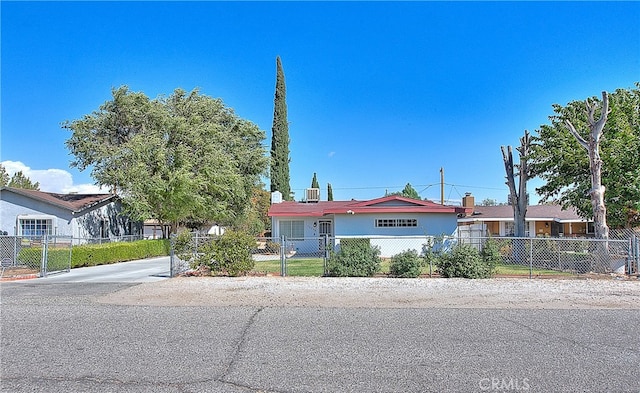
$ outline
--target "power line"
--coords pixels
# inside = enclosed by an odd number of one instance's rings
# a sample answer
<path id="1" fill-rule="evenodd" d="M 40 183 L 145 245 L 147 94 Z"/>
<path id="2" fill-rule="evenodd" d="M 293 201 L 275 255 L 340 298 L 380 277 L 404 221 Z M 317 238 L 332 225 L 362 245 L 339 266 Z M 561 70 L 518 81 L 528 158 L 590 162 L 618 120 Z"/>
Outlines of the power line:
<path id="1" fill-rule="evenodd" d="M 364 190 L 387 189 L 401 189 L 405 187 L 405 185 L 385 186 L 373 186 L 351 187 L 336 187 L 332 185 L 332 190 Z M 503 191 L 503 188 L 479 186 L 465 185 L 449 183 L 445 182 L 444 185 L 453 187 L 464 188 L 479 189 L 494 190 L 498 190 Z M 420 184 L 413 186 L 415 188 L 424 187 L 418 193 L 420 194 L 425 191 L 431 187 L 441 184 L 439 183 L 433 183 L 431 184 Z M 307 188 L 295 188 L 294 190 L 304 190 Z M 455 191 L 460 194 L 458 190 Z"/>

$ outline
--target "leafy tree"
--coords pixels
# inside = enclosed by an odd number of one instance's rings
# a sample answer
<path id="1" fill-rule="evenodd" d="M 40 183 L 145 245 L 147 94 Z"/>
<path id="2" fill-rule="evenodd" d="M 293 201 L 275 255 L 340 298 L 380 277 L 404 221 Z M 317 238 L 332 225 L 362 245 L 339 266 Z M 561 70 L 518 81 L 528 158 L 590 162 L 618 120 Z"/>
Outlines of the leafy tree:
<path id="1" fill-rule="evenodd" d="M 333 201 L 333 194 L 332 187 L 330 183 L 328 183 L 327 186 L 327 200 L 329 201 Z"/>
<path id="2" fill-rule="evenodd" d="M 17 171 L 11 178 L 8 184 L 8 187 L 27 189 L 34 190 L 39 190 L 39 182 L 33 183 L 28 177 L 24 175 L 22 171 Z"/>
<path id="3" fill-rule="evenodd" d="M 589 195 L 592 189 L 589 157 L 578 141 L 567 128 L 567 119 L 573 125 L 576 131 L 585 141 L 589 141 L 589 115 L 585 108 L 585 101 L 573 101 L 564 106 L 553 104 L 554 115 L 550 116 L 550 124 L 542 125 L 538 131 L 538 136 L 533 138 L 534 143 L 530 157 L 532 174 L 547 182 L 536 190 L 542 197 L 541 202 L 553 201 L 558 202 L 565 207 L 574 206 L 583 217 L 593 217 L 593 209 Z M 602 162 L 602 185 L 605 189 L 604 203 L 607 207 L 606 220 L 612 228 L 632 227 L 640 225 L 640 82 L 633 89 L 619 89 L 608 95 L 609 113 L 600 138 L 599 151 Z M 594 108 L 593 118 L 601 115 L 601 101 L 594 97 L 589 100 Z"/>
<path id="4" fill-rule="evenodd" d="M 270 205 L 270 193 L 261 187 L 255 187 L 250 198 L 250 203 L 242 214 L 237 219 L 233 224 L 233 229 L 240 231 L 245 232 L 254 236 L 258 236 L 271 229 L 271 221 L 268 216 L 268 212 Z"/>
<path id="5" fill-rule="evenodd" d="M 272 131 L 270 174 L 271 182 L 271 192 L 277 191 L 281 192 L 285 200 L 292 200 L 291 195 L 289 165 L 290 161 L 289 154 L 289 135 L 287 115 L 286 92 L 285 78 L 280 57 L 276 57 L 276 86 L 274 102 L 274 113 Z"/>
<path id="6" fill-rule="evenodd" d="M 311 188 L 317 188 L 319 189 L 320 187 L 318 182 L 316 173 L 314 172 L 311 184 Z"/>
<path id="7" fill-rule="evenodd" d="M 92 176 L 98 184 L 111 186 L 121 194 L 131 215 L 140 219 L 153 218 L 176 227 L 182 224 L 196 225 L 213 221 L 226 225 L 231 224 L 243 213 L 249 204 L 253 188 L 259 184 L 259 178 L 266 170 L 266 158 L 261 143 L 265 134 L 254 124 L 240 118 L 220 100 L 201 95 L 197 90 L 188 93 L 178 88 L 169 96 L 151 100 L 142 93 L 131 92 L 124 86 L 113 90 L 113 99 L 104 104 L 96 111 L 77 120 L 64 122 L 63 126 L 72 131 L 72 137 L 65 143 L 75 158 L 71 165 L 83 170 L 91 167 Z"/>
<path id="8" fill-rule="evenodd" d="M 486 198 L 480 202 L 479 206 L 498 206 L 499 204 L 496 199 Z"/>
<path id="9" fill-rule="evenodd" d="M 9 176 L 5 168 L 1 163 L 0 165 L 0 187 L 3 187 L 8 185 L 9 181 Z"/>
<path id="10" fill-rule="evenodd" d="M 418 200 L 422 200 L 421 199 L 417 191 L 412 187 L 410 183 L 407 183 L 403 190 L 400 192 L 394 192 L 386 195 L 396 195 Z"/>

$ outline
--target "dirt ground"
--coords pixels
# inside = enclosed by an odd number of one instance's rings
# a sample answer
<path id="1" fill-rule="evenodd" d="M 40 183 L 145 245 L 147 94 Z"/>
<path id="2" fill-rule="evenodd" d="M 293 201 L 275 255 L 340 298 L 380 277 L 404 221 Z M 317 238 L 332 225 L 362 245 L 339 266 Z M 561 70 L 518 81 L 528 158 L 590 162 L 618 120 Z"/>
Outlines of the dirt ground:
<path id="1" fill-rule="evenodd" d="M 333 278 L 286 277 L 181 277 L 168 280 L 142 284 L 104 296 L 98 301 L 111 304 L 161 306 L 247 307 L 388 308 L 490 308 L 513 309 L 640 309 L 640 282 L 637 278 L 581 279 L 547 279 L 497 278 L 480 280 L 454 279 Z"/>

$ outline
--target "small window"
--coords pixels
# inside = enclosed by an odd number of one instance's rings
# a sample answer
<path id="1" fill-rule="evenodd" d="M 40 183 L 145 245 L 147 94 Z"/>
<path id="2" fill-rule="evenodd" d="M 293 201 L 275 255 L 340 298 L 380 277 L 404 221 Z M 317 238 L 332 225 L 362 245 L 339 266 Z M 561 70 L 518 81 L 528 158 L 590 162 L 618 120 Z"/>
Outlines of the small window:
<path id="1" fill-rule="evenodd" d="M 375 227 L 417 227 L 417 219 L 376 219 L 375 223 Z"/>
<path id="2" fill-rule="evenodd" d="M 304 221 L 300 220 L 293 221 L 279 221 L 279 232 L 280 236 L 284 236 L 288 239 L 299 238 L 304 238 Z"/>

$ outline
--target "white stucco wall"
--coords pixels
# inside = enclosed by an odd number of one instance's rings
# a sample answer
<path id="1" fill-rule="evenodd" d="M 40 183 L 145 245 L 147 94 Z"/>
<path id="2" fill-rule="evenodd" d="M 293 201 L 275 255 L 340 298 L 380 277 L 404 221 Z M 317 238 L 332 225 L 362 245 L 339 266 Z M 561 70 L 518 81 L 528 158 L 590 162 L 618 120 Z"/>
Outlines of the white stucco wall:
<path id="1" fill-rule="evenodd" d="M 297 253 L 304 254 L 320 253 L 318 226 L 314 227 L 314 223 L 320 220 L 331 220 L 333 224 L 333 234 L 338 245 L 341 238 L 358 237 L 367 237 L 371 239 L 371 244 L 381 247 L 381 257 L 389 257 L 406 250 L 413 249 L 420 252 L 429 237 L 444 235 L 451 235 L 455 233 L 457 226 L 457 218 L 455 214 L 437 214 L 433 213 L 415 214 L 401 213 L 403 214 L 365 214 L 339 215 L 327 217 L 277 217 L 272 220 L 272 236 L 280 239 L 279 226 L 279 221 L 304 221 L 304 239 L 295 239 L 288 242 L 288 247 L 292 247 Z M 418 219 L 418 227 L 386 227 L 378 228 L 374 225 L 376 219 Z"/>
<path id="2" fill-rule="evenodd" d="M 38 201 L 30 199 L 14 193 L 5 191 L 0 191 L 0 230 L 5 231 L 10 235 L 17 235 L 17 217 L 21 215 L 46 216 L 51 216 L 53 225 L 53 233 L 59 235 L 68 236 L 72 235 L 72 217 L 70 211 Z"/>
<path id="3" fill-rule="evenodd" d="M 0 230 L 5 231 L 10 235 L 18 235 L 17 220 L 19 216 L 29 216 L 40 219 L 51 219 L 53 227 L 52 234 L 60 236 L 70 236 L 76 238 L 95 238 L 100 237 L 100 224 L 102 219 L 106 220 L 106 226 L 109 237 L 120 236 L 131 234 L 139 234 L 142 230 L 142 224 L 138 222 L 132 222 L 129 232 L 129 219 L 122 214 L 121 204 L 112 202 L 79 215 L 74 216 L 70 210 L 65 209 L 4 190 L 0 193 Z"/>

